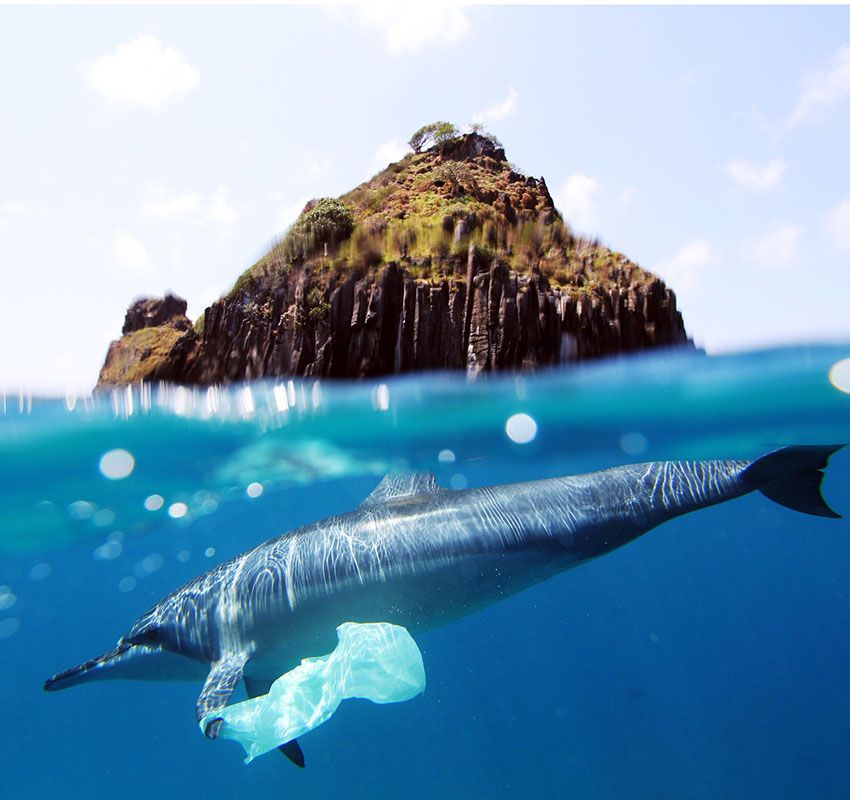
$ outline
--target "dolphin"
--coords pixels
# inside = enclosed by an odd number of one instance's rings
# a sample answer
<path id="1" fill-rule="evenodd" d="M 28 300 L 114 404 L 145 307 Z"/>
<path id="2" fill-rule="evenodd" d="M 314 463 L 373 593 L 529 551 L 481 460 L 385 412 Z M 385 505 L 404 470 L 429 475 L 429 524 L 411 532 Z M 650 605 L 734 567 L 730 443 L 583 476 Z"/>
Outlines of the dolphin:
<path id="1" fill-rule="evenodd" d="M 662 461 L 621 466 L 587 474 L 457 491 L 439 487 L 432 473 L 387 476 L 354 511 L 320 520 L 276 537 L 220 565 L 179 588 L 142 615 L 111 651 L 50 677 L 43 686 L 48 692 L 99 679 L 120 678 L 155 680 L 206 678 L 195 708 L 198 721 L 225 705 L 242 679 L 250 698 L 267 692 L 272 682 L 306 656 L 330 651 L 336 643 L 336 627 L 346 621 L 386 621 L 405 626 L 414 636 L 452 621 L 624 545 L 669 519 L 756 491 L 793 510 L 822 517 L 839 517 L 822 498 L 820 486 L 829 457 L 844 445 L 783 447 L 756 460 Z M 304 766 L 303 753 L 295 740 L 280 748 L 296 764 Z M 204 733 L 216 739 L 222 720 L 213 718 Z"/>

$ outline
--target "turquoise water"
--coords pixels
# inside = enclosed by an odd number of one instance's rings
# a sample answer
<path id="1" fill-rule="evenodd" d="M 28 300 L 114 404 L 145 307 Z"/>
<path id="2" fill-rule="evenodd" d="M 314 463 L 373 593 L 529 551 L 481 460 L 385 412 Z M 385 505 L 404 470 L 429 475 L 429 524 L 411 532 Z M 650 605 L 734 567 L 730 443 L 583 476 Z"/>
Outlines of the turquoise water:
<path id="1" fill-rule="evenodd" d="M 299 771 L 274 752 L 245 767 L 236 743 L 204 740 L 194 722 L 195 684 L 102 682 L 48 694 L 40 689 L 46 676 L 108 649 L 140 613 L 186 580 L 284 530 L 355 507 L 388 470 L 433 469 L 441 485 L 458 488 L 564 475 L 648 459 L 752 458 L 782 444 L 850 442 L 850 396 L 829 382 L 830 367 L 850 355 L 850 346 L 791 349 L 720 358 L 675 353 L 602 363 L 571 370 L 469 382 L 458 376 L 430 375 L 354 384 L 287 382 L 210 391 L 152 387 L 97 397 L 44 400 L 15 394 L 0 397 L 0 751 L 7 797 L 127 798 L 272 796 L 406 798 L 845 798 L 850 780 L 850 521 L 804 517 L 755 494 L 672 521 L 624 548 L 420 638 L 429 685 L 421 697 L 391 707 L 348 700 L 327 724 L 302 738 L 308 769 Z M 824 485 L 825 497 L 838 512 L 850 516 L 850 448 L 833 457 Z"/>

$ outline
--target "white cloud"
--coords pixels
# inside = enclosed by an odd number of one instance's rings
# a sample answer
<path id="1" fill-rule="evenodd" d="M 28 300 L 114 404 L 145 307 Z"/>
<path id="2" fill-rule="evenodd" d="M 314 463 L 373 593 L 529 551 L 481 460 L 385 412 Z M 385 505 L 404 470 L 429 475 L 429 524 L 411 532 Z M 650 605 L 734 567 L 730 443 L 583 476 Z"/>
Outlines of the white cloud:
<path id="1" fill-rule="evenodd" d="M 11 200 L 13 201 L 8 201 L 0 202 L 0 229 L 9 227 L 13 225 L 20 226 L 23 222 L 32 220 L 38 217 L 46 217 L 52 213 L 51 208 L 43 204 L 39 204 L 35 205 L 28 202 Z"/>
<path id="2" fill-rule="evenodd" d="M 27 203 L 19 201 L 6 201 L 0 205 L 0 215 L 11 217 L 27 217 L 32 216 L 35 212 L 32 206 Z"/>
<path id="3" fill-rule="evenodd" d="M 486 109 L 475 114 L 473 118 L 473 122 L 484 123 L 491 123 L 495 121 L 503 119 L 516 111 L 519 94 L 515 88 L 511 88 L 506 98 L 501 102 L 491 106 Z"/>
<path id="4" fill-rule="evenodd" d="M 16 201 L 7 201 L 0 204 L 0 232 L 10 227 L 14 221 L 17 225 L 22 220 L 32 216 L 32 207 L 25 203 Z"/>
<path id="5" fill-rule="evenodd" d="M 826 213 L 824 217 L 824 228 L 833 238 L 836 244 L 845 251 L 850 252 L 850 196 L 842 201 Z"/>
<path id="6" fill-rule="evenodd" d="M 180 99 L 198 86 L 200 74 L 199 70 L 188 62 L 184 55 L 175 49 L 164 45 L 152 36 L 141 36 L 119 46 L 112 52 L 100 57 L 87 66 L 86 73 L 90 85 L 108 101 L 120 105 L 140 107 L 149 110 L 160 110 L 173 101 Z"/>
<path id="7" fill-rule="evenodd" d="M 784 225 L 773 229 L 763 236 L 754 239 L 745 245 L 744 254 L 746 259 L 755 264 L 766 268 L 785 267 L 790 266 L 796 259 L 799 242 L 803 231 L 802 227 L 794 225 Z"/>
<path id="8" fill-rule="evenodd" d="M 621 191 L 620 195 L 620 199 L 623 204 L 628 203 L 634 198 L 637 193 L 637 189 L 634 187 L 624 187 Z"/>
<path id="9" fill-rule="evenodd" d="M 787 163 L 782 159 L 773 159 L 762 167 L 757 166 L 744 160 L 738 160 L 730 162 L 726 165 L 726 171 L 734 181 L 748 189 L 758 191 L 765 191 L 779 186 L 787 168 Z"/>
<path id="10" fill-rule="evenodd" d="M 569 224 L 581 231 L 587 231 L 598 226 L 596 198 L 600 191 L 600 184 L 596 178 L 578 172 L 569 177 L 555 198 L 557 206 Z"/>
<path id="11" fill-rule="evenodd" d="M 389 164 L 400 160 L 407 153 L 409 149 L 407 145 L 396 139 L 380 144 L 372 157 L 369 168 L 370 172 L 374 173 L 385 168 Z"/>
<path id="12" fill-rule="evenodd" d="M 656 265 L 653 271 L 658 273 L 676 292 L 686 292 L 692 290 L 696 287 L 705 268 L 717 261 L 717 256 L 713 247 L 709 241 L 703 238 L 694 238 L 685 243 L 672 257 Z"/>
<path id="13" fill-rule="evenodd" d="M 804 88 L 787 122 L 788 128 L 808 119 L 823 114 L 850 95 L 850 44 L 845 44 L 837 50 L 829 67 L 825 69 L 811 74 L 806 78 Z"/>
<path id="14" fill-rule="evenodd" d="M 142 206 L 142 212 L 144 217 L 159 219 L 180 219 L 195 214 L 201 207 L 203 200 L 202 195 L 197 192 L 178 192 L 162 184 L 152 183 L 147 186 L 147 197 Z"/>
<path id="15" fill-rule="evenodd" d="M 144 243 L 128 232 L 123 230 L 118 230 L 114 232 L 112 248 L 114 259 L 121 268 L 135 272 L 149 272 L 153 270 L 153 264 L 146 247 Z"/>
<path id="16" fill-rule="evenodd" d="M 152 182 L 146 188 L 147 196 L 142 207 L 142 216 L 152 219 L 184 220 L 194 218 L 200 221 L 211 222 L 225 227 L 233 225 L 239 219 L 239 213 L 232 199 L 228 186 L 220 186 L 208 196 L 196 191 L 179 191 L 160 183 Z"/>
<path id="17" fill-rule="evenodd" d="M 386 49 L 393 55 L 412 54 L 433 43 L 448 44 L 460 41 L 469 32 L 470 24 L 462 7 L 437 2 L 421 3 L 405 2 L 396 4 L 367 5 L 358 7 L 357 11 L 362 23 L 368 27 L 380 29 L 384 36 Z"/>
<path id="18" fill-rule="evenodd" d="M 229 188 L 225 186 L 219 186 L 213 193 L 209 199 L 206 210 L 206 216 L 208 220 L 222 226 L 232 226 L 238 219 L 239 213 L 232 199 Z"/>

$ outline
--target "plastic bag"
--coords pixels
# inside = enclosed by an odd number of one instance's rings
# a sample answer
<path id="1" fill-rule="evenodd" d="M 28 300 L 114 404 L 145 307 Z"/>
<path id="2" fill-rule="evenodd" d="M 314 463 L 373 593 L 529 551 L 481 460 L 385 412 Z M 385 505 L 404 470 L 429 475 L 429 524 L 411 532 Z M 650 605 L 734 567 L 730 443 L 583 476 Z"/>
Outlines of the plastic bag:
<path id="1" fill-rule="evenodd" d="M 304 659 L 301 664 L 272 683 L 269 693 L 210 712 L 200 722 L 201 731 L 211 719 L 224 719 L 218 736 L 239 741 L 247 755 L 245 763 L 311 730 L 326 721 L 336 710 L 344 698 L 364 698 L 376 703 L 393 703 L 411 699 L 424 690 L 426 681 L 421 652 L 406 628 L 388 623 L 359 623 L 345 622 L 337 628 L 339 643 L 332 653 L 325 656 Z"/>

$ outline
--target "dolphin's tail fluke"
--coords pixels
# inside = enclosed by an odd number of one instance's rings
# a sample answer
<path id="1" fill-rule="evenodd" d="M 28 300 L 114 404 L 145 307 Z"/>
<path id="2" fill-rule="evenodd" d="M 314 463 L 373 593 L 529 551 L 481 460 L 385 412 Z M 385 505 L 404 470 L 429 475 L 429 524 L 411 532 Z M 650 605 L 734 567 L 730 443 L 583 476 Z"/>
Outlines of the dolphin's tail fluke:
<path id="1" fill-rule="evenodd" d="M 807 514 L 838 519 L 841 515 L 830 509 L 821 494 L 821 483 L 829 458 L 845 445 L 807 445 L 803 446 L 790 446 L 771 453 L 755 461 L 744 471 L 743 476 L 753 487 L 775 502 L 788 508 Z"/>

